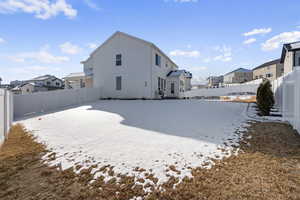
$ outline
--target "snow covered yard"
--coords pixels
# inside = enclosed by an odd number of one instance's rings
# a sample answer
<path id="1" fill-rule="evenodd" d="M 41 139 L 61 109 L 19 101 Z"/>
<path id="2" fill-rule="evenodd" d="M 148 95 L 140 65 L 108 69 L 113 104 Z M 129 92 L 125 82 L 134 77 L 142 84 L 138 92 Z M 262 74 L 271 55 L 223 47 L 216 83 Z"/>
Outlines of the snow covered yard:
<path id="1" fill-rule="evenodd" d="M 235 103 L 211 102 L 195 100 L 137 101 L 99 101 L 73 108 L 16 121 L 16 123 L 21 123 L 36 136 L 40 142 L 46 143 L 49 149 L 55 153 L 55 158 L 50 159 L 48 154 L 45 158 L 50 165 L 59 165 L 64 169 L 77 166 L 75 170 L 79 171 L 93 166 L 94 179 L 103 175 L 107 181 L 118 174 L 133 175 L 136 179 L 143 178 L 152 174 L 154 178 L 147 179 L 144 185 L 148 183 L 158 185 L 167 181 L 170 176 L 180 177 L 190 176 L 191 168 L 200 166 L 209 167 L 213 159 L 219 159 L 232 153 L 232 145 L 236 145 L 240 135 L 236 132 L 243 131 L 247 121 L 246 112 L 247 104 Z M 111 170 L 106 170 L 107 166 Z"/>

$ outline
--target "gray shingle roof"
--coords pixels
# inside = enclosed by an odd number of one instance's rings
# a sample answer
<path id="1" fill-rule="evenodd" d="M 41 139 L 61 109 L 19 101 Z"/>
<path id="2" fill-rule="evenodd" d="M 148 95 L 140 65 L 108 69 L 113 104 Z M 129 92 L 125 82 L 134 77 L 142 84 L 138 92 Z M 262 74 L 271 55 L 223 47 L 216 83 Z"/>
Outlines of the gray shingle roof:
<path id="1" fill-rule="evenodd" d="M 239 68 L 237 69 L 232 71 L 226 74 L 224 75 L 226 75 L 237 72 L 251 72 L 252 70 L 247 69 L 243 68 Z"/>
<path id="2" fill-rule="evenodd" d="M 281 59 L 278 59 L 270 61 L 258 66 L 259 67 L 254 68 L 253 70 L 259 69 L 265 67 L 276 64 L 279 64 Z"/>

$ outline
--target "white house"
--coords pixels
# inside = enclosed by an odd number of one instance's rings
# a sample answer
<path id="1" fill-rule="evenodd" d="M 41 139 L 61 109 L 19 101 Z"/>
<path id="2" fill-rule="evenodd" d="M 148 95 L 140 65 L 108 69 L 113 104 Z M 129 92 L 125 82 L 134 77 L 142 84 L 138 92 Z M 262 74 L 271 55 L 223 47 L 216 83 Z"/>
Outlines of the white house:
<path id="1" fill-rule="evenodd" d="M 11 89 L 11 91 L 15 94 L 28 94 L 36 92 L 39 92 L 48 91 L 48 89 L 46 87 L 40 86 L 34 83 L 35 82 L 31 82 L 29 83 L 25 83 L 17 86 Z"/>
<path id="2" fill-rule="evenodd" d="M 46 91 L 50 90 L 63 89 L 64 84 L 62 80 L 52 75 L 45 75 L 43 76 L 36 77 L 34 78 L 29 80 L 21 81 L 16 80 L 11 82 L 11 86 L 13 87 L 12 91 L 16 94 L 26 94 L 36 92 Z"/>
<path id="3" fill-rule="evenodd" d="M 60 79 L 52 75 L 46 75 L 42 76 L 36 77 L 35 78 L 25 81 L 27 83 L 35 83 L 36 86 L 45 87 L 49 89 L 50 90 L 55 89 L 59 89 L 63 88 L 63 81 Z"/>
<path id="4" fill-rule="evenodd" d="M 284 65 L 284 74 L 287 74 L 293 71 L 295 67 L 299 67 L 300 65 L 300 41 L 299 41 L 291 43 L 285 44 L 284 43 L 282 51 L 281 58 L 280 62 Z"/>
<path id="5" fill-rule="evenodd" d="M 242 83 L 250 81 L 253 79 L 253 74 L 252 70 L 247 69 L 243 68 L 239 68 L 235 70 L 224 75 L 224 83 L 227 84 L 238 83 Z"/>
<path id="6" fill-rule="evenodd" d="M 177 65 L 164 53 L 154 44 L 127 34 L 120 32 L 116 32 L 90 55 L 88 59 L 82 62 L 85 72 L 87 71 L 92 74 L 93 80 L 93 87 L 97 87 L 101 89 L 102 98 L 119 98 L 124 99 L 137 98 L 154 99 L 163 97 L 178 98 L 182 97 L 184 92 L 191 89 L 191 82 L 192 74 L 184 70 L 179 70 Z"/>
<path id="7" fill-rule="evenodd" d="M 87 88 L 92 88 L 92 76 L 89 76 L 87 75 L 83 72 L 78 72 L 76 73 L 71 73 L 65 77 L 63 78 L 65 85 L 65 89 L 70 89 Z"/>

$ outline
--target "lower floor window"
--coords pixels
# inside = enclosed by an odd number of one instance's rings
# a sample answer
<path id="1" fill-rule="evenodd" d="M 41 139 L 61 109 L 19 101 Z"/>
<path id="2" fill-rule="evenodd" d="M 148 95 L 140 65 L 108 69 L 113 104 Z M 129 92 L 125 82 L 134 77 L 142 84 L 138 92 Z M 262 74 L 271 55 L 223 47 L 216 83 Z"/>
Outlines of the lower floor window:
<path id="1" fill-rule="evenodd" d="M 171 94 L 174 94 L 175 92 L 175 84 L 173 83 L 171 83 Z"/>
<path id="2" fill-rule="evenodd" d="M 116 90 L 121 90 L 122 88 L 122 77 L 121 76 L 117 76 L 116 79 Z"/>

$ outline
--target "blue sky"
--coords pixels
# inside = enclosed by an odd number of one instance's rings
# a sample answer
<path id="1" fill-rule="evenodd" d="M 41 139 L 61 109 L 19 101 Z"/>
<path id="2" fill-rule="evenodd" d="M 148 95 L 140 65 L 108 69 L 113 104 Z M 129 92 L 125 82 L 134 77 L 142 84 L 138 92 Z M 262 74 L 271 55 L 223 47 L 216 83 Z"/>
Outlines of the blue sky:
<path id="1" fill-rule="evenodd" d="M 198 0 L 54 0 L 0 0 L 0 76 L 6 83 L 18 79 L 28 79 L 38 75 L 51 74 L 62 77 L 72 72 L 82 71 L 81 61 L 87 58 L 94 48 L 99 45 L 117 30 L 131 34 L 154 43 L 173 59 L 180 67 L 190 70 L 194 75 L 195 81 L 203 80 L 210 75 L 220 75 L 240 67 L 250 68 L 280 56 L 282 43 L 300 40 L 300 2 L 296 0 Z"/>

